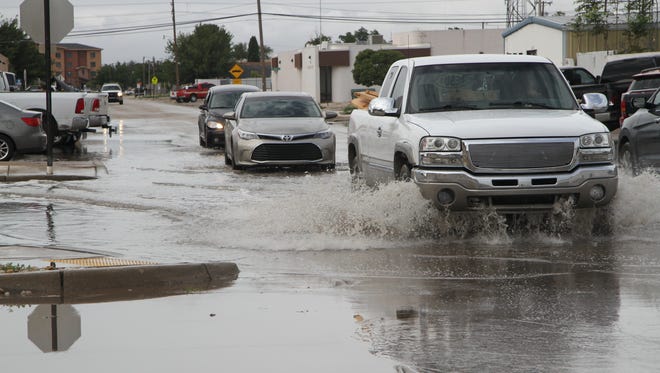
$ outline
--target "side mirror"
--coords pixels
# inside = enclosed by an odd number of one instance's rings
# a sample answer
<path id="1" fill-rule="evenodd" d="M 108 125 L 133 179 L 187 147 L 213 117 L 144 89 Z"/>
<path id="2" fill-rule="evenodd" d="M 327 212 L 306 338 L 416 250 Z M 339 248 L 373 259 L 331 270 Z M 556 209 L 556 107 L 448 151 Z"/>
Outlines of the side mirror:
<path id="1" fill-rule="evenodd" d="M 233 111 L 229 112 L 226 113 L 222 115 L 224 119 L 232 120 L 236 120 L 236 113 Z"/>
<path id="2" fill-rule="evenodd" d="M 393 98 L 385 97 L 377 97 L 379 98 L 372 99 L 369 104 L 368 109 L 369 114 L 376 116 L 399 116 L 399 109 L 395 107 L 395 101 Z"/>
<path id="3" fill-rule="evenodd" d="M 609 102 L 607 98 L 604 94 L 598 93 L 585 93 L 582 98 L 581 108 L 586 112 L 591 115 L 591 114 L 602 113 L 606 112 L 609 106 Z"/>
<path id="4" fill-rule="evenodd" d="M 204 111 L 208 110 L 208 108 L 206 104 L 203 104 L 199 106 L 199 109 Z"/>
<path id="5" fill-rule="evenodd" d="M 326 111 L 325 114 L 325 119 L 331 119 L 336 117 L 339 115 L 336 112 L 332 111 Z"/>

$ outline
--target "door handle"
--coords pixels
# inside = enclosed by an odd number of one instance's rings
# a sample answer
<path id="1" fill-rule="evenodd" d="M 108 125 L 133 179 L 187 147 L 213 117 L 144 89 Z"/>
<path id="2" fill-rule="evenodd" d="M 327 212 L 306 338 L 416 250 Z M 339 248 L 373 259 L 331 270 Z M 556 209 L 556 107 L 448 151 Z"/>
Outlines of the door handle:
<path id="1" fill-rule="evenodd" d="M 377 136 L 380 137 L 382 136 L 382 129 L 383 128 L 379 127 L 376 132 L 377 132 Z"/>

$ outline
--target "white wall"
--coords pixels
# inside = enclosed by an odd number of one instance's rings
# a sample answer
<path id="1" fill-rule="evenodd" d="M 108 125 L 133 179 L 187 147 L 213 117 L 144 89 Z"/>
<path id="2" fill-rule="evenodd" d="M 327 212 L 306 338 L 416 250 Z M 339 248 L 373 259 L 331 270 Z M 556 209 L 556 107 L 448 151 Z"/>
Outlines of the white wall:
<path id="1" fill-rule="evenodd" d="M 503 29 L 462 29 L 458 30 L 449 30 L 417 31 L 398 33 L 393 34 L 393 45 L 397 47 L 414 46 L 422 44 L 431 44 L 431 55 L 471 54 L 474 53 L 501 54 L 504 50 L 504 41 L 502 35 Z"/>
<path id="2" fill-rule="evenodd" d="M 504 51 L 508 54 L 525 54 L 529 50 L 537 50 L 537 55 L 545 57 L 549 59 L 557 65 L 560 66 L 564 64 L 564 36 L 563 31 L 548 27 L 536 24 L 530 24 L 523 27 L 519 30 L 507 36 L 504 41 Z"/>
<path id="3" fill-rule="evenodd" d="M 298 50 L 296 51 L 290 51 L 278 53 L 278 71 L 272 70 L 271 76 L 272 82 L 272 91 L 301 91 L 301 74 L 300 70 L 296 69 L 294 63 L 294 58 L 295 54 L 302 52 Z"/>

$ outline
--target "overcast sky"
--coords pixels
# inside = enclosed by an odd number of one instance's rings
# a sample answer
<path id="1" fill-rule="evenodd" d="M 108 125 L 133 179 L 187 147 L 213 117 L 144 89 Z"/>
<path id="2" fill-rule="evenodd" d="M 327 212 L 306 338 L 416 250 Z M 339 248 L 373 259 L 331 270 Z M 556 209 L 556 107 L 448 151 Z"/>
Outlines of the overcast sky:
<path id="1" fill-rule="evenodd" d="M 274 52 L 295 50 L 303 47 L 306 41 L 321 33 L 330 36 L 334 41 L 339 36 L 363 27 L 369 30 L 378 30 L 389 41 L 393 32 L 446 29 L 450 27 L 476 28 L 483 24 L 487 27 L 503 27 L 506 19 L 506 0 L 265 0 L 261 0 L 264 44 L 272 48 Z M 172 0 L 68 0 L 74 7 L 74 29 L 62 42 L 79 43 L 103 49 L 103 63 L 141 61 L 145 58 L 163 59 L 168 57 L 165 51 L 166 42 L 172 39 Z M 202 0 L 196 1 L 174 0 L 177 33 L 191 33 L 196 23 L 213 23 L 223 27 L 232 34 L 234 43 L 248 42 L 251 36 L 259 37 L 257 10 L 257 0 Z M 0 0 L 0 15 L 5 19 L 19 17 L 19 5 L 25 0 Z M 573 0 L 553 0 L 551 5 L 546 5 L 546 12 L 552 14 L 558 11 L 574 14 Z M 126 30 L 121 32 L 105 33 L 116 29 Z M 67 0 L 51 0 L 52 4 Z M 529 0 L 518 0 L 522 5 Z"/>

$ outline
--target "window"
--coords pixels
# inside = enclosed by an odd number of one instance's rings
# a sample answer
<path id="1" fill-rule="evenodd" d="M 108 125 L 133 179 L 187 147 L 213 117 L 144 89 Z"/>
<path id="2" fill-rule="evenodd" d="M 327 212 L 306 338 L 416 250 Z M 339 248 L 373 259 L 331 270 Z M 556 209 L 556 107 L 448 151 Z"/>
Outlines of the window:
<path id="1" fill-rule="evenodd" d="M 56 52 L 55 55 L 55 56 L 57 59 L 61 58 L 61 54 L 60 52 Z"/>
<path id="2" fill-rule="evenodd" d="M 90 64 L 91 67 L 96 67 L 96 62 L 93 62 L 93 60 Z"/>
<path id="3" fill-rule="evenodd" d="M 395 66 L 391 67 L 386 76 L 386 78 L 381 89 L 381 94 L 384 96 L 388 96 L 390 90 L 395 78 L 398 71 L 399 66 Z"/>
<path id="4" fill-rule="evenodd" d="M 97 57 L 96 56 L 96 52 L 90 52 L 90 56 L 93 58 Z"/>
<path id="5" fill-rule="evenodd" d="M 393 88 L 391 97 L 395 100 L 395 107 L 400 109 L 402 105 L 403 95 L 407 80 L 407 67 L 403 66 L 400 70 L 397 78 Z"/>

